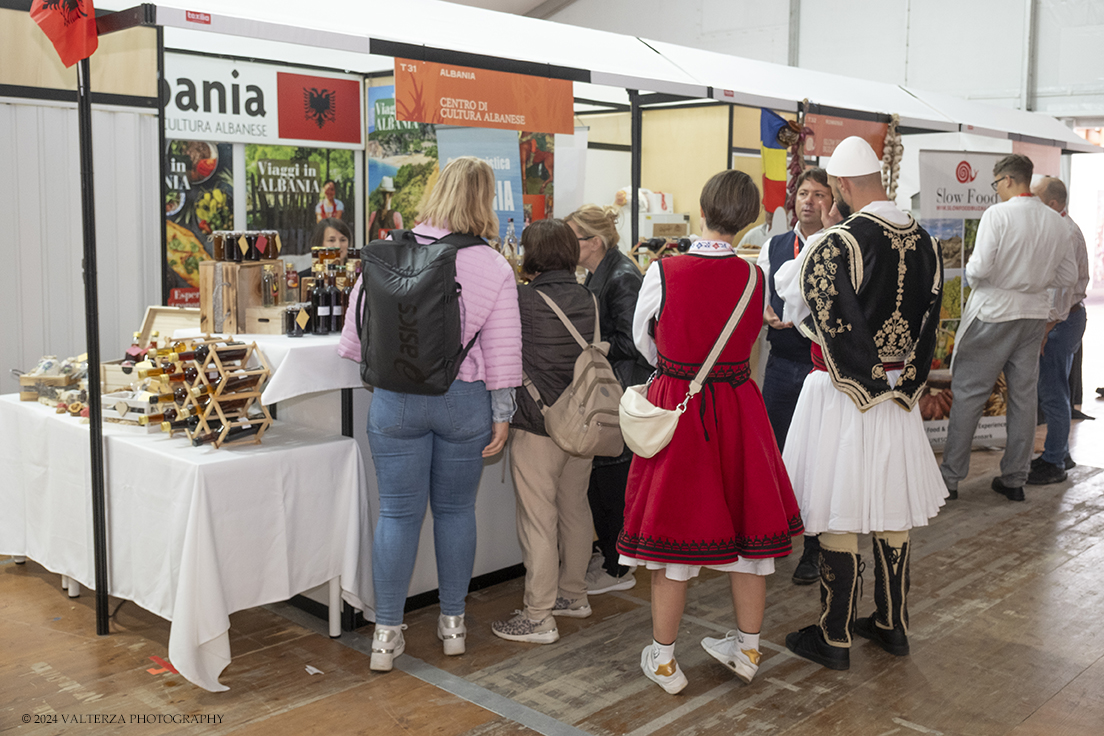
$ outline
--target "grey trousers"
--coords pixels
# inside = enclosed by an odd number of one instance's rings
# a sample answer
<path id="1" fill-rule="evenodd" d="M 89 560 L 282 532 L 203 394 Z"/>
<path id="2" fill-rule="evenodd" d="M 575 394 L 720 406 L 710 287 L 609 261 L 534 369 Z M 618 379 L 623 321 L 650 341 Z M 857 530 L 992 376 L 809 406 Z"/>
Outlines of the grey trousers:
<path id="1" fill-rule="evenodd" d="M 1045 320 L 1024 319 L 998 323 L 974 321 L 954 349 L 955 354 L 952 381 L 953 402 L 951 408 L 946 445 L 940 470 L 948 488 L 954 490 L 968 474 L 972 439 L 986 402 L 1000 373 L 1004 372 L 1008 390 L 1006 448 L 1000 465 L 1001 481 L 1007 487 L 1022 487 L 1026 481 L 1033 451 L 1036 422 L 1039 352 L 1045 330 Z"/>

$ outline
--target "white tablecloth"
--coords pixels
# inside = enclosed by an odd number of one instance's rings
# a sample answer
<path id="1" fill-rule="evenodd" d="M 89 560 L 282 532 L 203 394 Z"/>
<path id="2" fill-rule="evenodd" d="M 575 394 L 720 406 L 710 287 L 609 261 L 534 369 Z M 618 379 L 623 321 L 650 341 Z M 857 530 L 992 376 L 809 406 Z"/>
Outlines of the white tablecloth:
<path id="1" fill-rule="evenodd" d="M 184 677 L 209 691 L 227 690 L 217 679 L 230 660 L 229 613 L 286 599 L 340 575 L 343 599 L 369 613 L 373 607 L 370 556 L 372 530 L 364 467 L 358 445 L 351 439 L 274 422 L 259 445 L 194 448 L 179 434 L 174 438 L 110 424 L 104 425 L 110 594 L 130 600 L 171 622 L 169 660 Z M 24 555 L 91 588 L 94 580 L 88 426 L 35 402 L 19 402 L 16 395 L 0 396 L 0 554 Z"/>

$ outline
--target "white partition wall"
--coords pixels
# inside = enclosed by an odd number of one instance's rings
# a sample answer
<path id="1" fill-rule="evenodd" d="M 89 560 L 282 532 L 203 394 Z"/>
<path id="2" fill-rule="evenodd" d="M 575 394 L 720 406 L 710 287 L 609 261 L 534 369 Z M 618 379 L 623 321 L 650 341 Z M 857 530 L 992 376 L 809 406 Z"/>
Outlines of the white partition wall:
<path id="1" fill-rule="evenodd" d="M 0 178 L 0 258 L 8 275 L 0 302 L 0 394 L 19 390 L 11 369 L 30 370 L 46 352 L 64 358 L 86 351 L 79 154 L 76 105 L 38 101 L 0 100 L 0 155 L 7 165 L 6 176 Z M 153 110 L 95 107 L 93 113 L 95 188 L 98 258 L 101 352 L 104 360 L 122 356 L 132 332 L 140 328 L 147 305 L 160 303 L 160 216 L 157 118 Z"/>

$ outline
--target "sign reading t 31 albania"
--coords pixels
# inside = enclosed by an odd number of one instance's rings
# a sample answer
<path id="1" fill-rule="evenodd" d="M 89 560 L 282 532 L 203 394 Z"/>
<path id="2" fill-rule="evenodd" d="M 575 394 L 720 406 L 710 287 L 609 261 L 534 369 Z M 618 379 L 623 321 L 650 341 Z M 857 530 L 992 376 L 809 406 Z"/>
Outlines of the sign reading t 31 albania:
<path id="1" fill-rule="evenodd" d="M 574 134 L 573 103 L 573 87 L 570 81 L 411 60 L 395 59 L 396 116 L 398 120 L 469 127 L 568 134 Z"/>
<path id="2" fill-rule="evenodd" d="M 166 138 L 173 139 L 315 145 L 322 143 L 328 148 L 363 148 L 362 84 L 356 75 L 322 74 L 309 70 L 191 55 L 166 53 L 161 98 L 165 108 Z"/>

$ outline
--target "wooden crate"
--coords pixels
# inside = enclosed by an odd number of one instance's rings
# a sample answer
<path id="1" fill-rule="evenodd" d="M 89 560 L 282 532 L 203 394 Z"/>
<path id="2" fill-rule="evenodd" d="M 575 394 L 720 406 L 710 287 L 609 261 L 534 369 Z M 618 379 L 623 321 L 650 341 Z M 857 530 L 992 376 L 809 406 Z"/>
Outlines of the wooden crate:
<path id="1" fill-rule="evenodd" d="M 63 390 L 76 385 L 79 380 L 72 375 L 56 376 L 32 376 L 20 375 L 19 380 L 21 401 L 38 401 L 40 394 L 36 387 L 40 386 Z"/>
<path id="2" fill-rule="evenodd" d="M 277 261 L 238 263 L 203 261 L 200 265 L 200 326 L 204 333 L 219 334 L 232 334 L 245 332 L 246 310 L 250 307 L 259 307 L 263 306 L 262 287 L 262 273 L 264 265 L 278 265 Z M 282 264 L 277 267 L 278 275 L 282 277 Z"/>
<path id="3" fill-rule="evenodd" d="M 245 314 L 245 334 L 284 334 L 284 328 L 283 319 L 287 307 L 281 306 L 272 307 L 247 307 Z"/>

